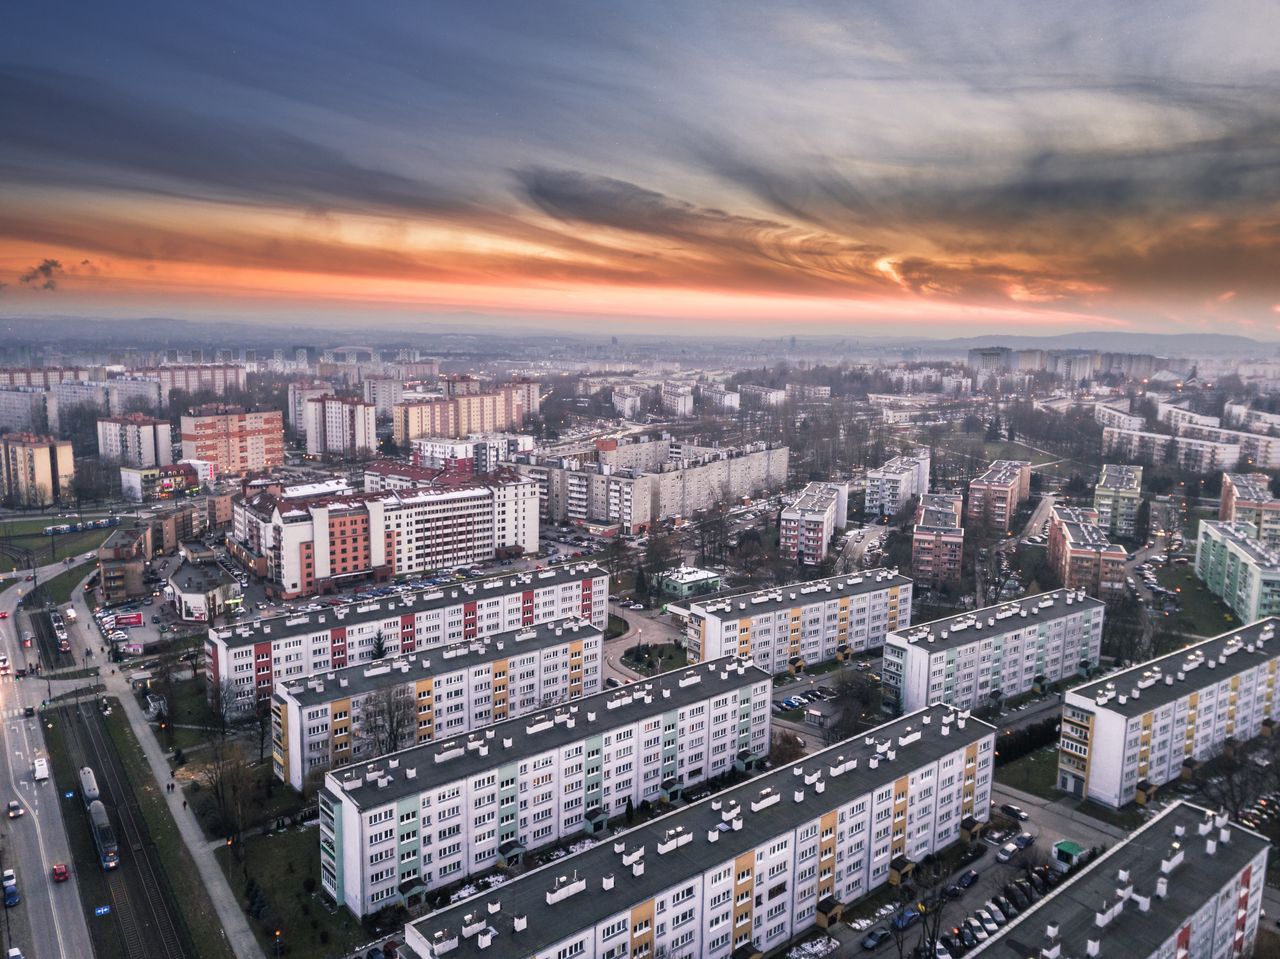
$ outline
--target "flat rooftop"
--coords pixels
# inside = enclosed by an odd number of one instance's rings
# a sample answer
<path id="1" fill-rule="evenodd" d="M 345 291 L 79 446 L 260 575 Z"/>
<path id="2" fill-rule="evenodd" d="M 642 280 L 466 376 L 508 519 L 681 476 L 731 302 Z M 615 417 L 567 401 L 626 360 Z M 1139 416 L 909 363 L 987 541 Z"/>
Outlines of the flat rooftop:
<path id="1" fill-rule="evenodd" d="M 1269 617 L 1254 623 L 1202 641 L 1170 654 L 1147 661 L 1093 683 L 1077 687 L 1067 694 L 1089 700 L 1088 706 L 1107 709 L 1129 717 L 1142 714 L 1179 699 L 1194 691 L 1250 669 L 1280 655 L 1280 640 L 1275 639 L 1278 618 Z"/>
<path id="2" fill-rule="evenodd" d="M 682 670 L 673 671 L 479 729 L 464 735 L 417 745 L 366 763 L 359 763 L 328 773 L 326 786 L 332 792 L 345 794 L 358 808 L 373 808 L 436 788 L 444 784 L 500 767 L 527 756 L 567 746 L 588 736 L 631 725 L 644 718 L 772 680 L 770 675 L 746 659 L 731 656 Z"/>
<path id="3" fill-rule="evenodd" d="M 210 630 L 211 636 L 217 636 L 232 648 L 269 640 L 309 635 L 341 626 L 349 627 L 367 622 L 380 622 L 390 617 L 449 607 L 461 602 L 481 601 L 514 593 L 547 588 L 608 575 L 598 564 L 583 562 L 505 576 L 492 577 L 396 593 L 383 597 L 333 606 L 311 612 L 286 615 Z"/>
<path id="4" fill-rule="evenodd" d="M 1270 844 L 1265 838 L 1210 811 L 1179 801 L 1076 874 L 972 952 L 996 959 L 1026 959 L 1057 943 L 1062 957 L 1089 956 L 1089 941 L 1098 942 L 1098 957 L 1147 957 L 1180 931 L 1201 908 L 1218 896 L 1220 890 Z M 1157 895 L 1157 885 L 1163 878 L 1167 884 L 1163 895 Z M 1049 927 L 1056 927 L 1056 939 L 1048 936 Z"/>
<path id="5" fill-rule="evenodd" d="M 940 704 L 895 720 L 711 797 L 679 809 L 584 850 L 512 879 L 498 887 L 407 925 L 406 944 L 421 956 L 430 956 L 429 944 L 458 940 L 451 957 L 523 959 L 667 891 L 687 877 L 697 876 L 817 817 L 963 747 L 993 735 L 994 728 Z M 482 949 L 479 933 L 492 929 L 492 943 Z M 515 917 L 524 917 L 527 927 L 516 932 Z M 637 863 L 645 864 L 639 876 L 634 872 Z"/>
<path id="6" fill-rule="evenodd" d="M 784 509 L 783 514 L 790 513 L 815 513 L 824 512 L 836 502 L 841 493 L 847 494 L 847 486 L 841 484 L 827 483 L 809 483 L 799 495 L 796 500 Z"/>
<path id="7" fill-rule="evenodd" d="M 1266 474 L 1250 473 L 1226 473 L 1223 479 L 1229 479 L 1235 488 L 1237 500 L 1258 503 L 1273 503 L 1277 502 L 1276 498 L 1271 494 L 1269 478 Z"/>
<path id="8" fill-rule="evenodd" d="M 1257 531 L 1253 524 L 1245 522 L 1235 522 L 1203 520 L 1200 528 L 1208 527 L 1219 533 L 1223 540 L 1228 541 L 1244 554 L 1252 564 L 1264 571 L 1280 571 L 1280 552 L 1269 547 L 1261 541 L 1255 538 Z"/>
<path id="9" fill-rule="evenodd" d="M 1137 491 L 1141 489 L 1142 467 L 1138 466 L 1121 464 L 1104 464 L 1097 486 L 1104 489 Z"/>
<path id="10" fill-rule="evenodd" d="M 1082 590 L 1058 589 L 948 617 L 891 632 L 889 636 L 911 644 L 926 643 L 932 651 L 940 651 L 965 645 L 1024 628 L 1034 622 L 1047 622 L 1069 617 L 1090 609 L 1102 611 L 1106 603 L 1085 595 Z"/>
<path id="11" fill-rule="evenodd" d="M 980 476 L 974 478 L 973 482 L 995 485 L 1010 485 L 1019 481 L 1024 470 L 1029 470 L 1031 465 L 1030 461 L 1004 460 L 994 460 Z"/>
<path id="12" fill-rule="evenodd" d="M 891 569 L 877 568 L 855 575 L 840 576 L 794 584 L 771 590 L 738 592 L 691 604 L 691 609 L 709 617 L 753 615 L 856 595 L 910 585 L 913 581 Z"/>
<path id="13" fill-rule="evenodd" d="M 510 631 L 500 632 L 472 641 L 434 647 L 412 657 L 400 657 L 345 667 L 283 684 L 288 696 L 304 707 L 326 703 L 335 699 L 361 695 L 385 688 L 449 673 L 546 647 L 554 646 L 575 639 L 599 638 L 602 632 L 584 620 L 573 618 Z"/>
<path id="14" fill-rule="evenodd" d="M 1075 550 L 1086 550 L 1099 553 L 1116 552 L 1127 555 L 1123 548 L 1111 542 L 1105 530 L 1095 522 L 1096 511 L 1070 507 L 1055 506 L 1051 509 L 1054 519 L 1062 528 L 1070 549 Z"/>

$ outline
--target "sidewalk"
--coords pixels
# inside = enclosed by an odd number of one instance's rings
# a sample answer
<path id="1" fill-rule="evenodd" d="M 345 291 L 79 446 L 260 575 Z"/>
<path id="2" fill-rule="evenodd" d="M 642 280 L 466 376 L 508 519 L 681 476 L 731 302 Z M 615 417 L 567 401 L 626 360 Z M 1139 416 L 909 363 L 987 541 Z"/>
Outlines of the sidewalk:
<path id="1" fill-rule="evenodd" d="M 231 888 L 191 810 L 183 808 L 183 793 L 177 790 L 162 793 L 217 913 L 225 937 L 238 959 L 264 959 L 264 955 Z M 117 670 L 114 675 L 109 667 L 99 679 L 106 685 L 107 693 L 118 698 L 157 782 L 162 785 L 171 781 L 170 766 L 130 688 L 127 679 Z M 90 612 L 84 602 L 82 591 L 78 590 L 74 600 L 80 620 L 79 625 L 92 640 Z"/>

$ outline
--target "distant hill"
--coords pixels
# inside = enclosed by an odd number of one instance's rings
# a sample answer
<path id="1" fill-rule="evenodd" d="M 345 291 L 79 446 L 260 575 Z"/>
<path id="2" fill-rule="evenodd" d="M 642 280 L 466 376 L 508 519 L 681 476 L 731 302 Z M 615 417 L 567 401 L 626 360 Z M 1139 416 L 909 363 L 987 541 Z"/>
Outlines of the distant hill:
<path id="1" fill-rule="evenodd" d="M 1014 335 L 992 335 L 934 340 L 918 339 L 913 342 L 936 350 L 953 349 L 959 351 L 988 346 L 1004 346 L 1016 349 L 1093 349 L 1110 352 L 1150 353 L 1169 356 L 1266 356 L 1275 353 L 1277 346 L 1238 335 L 1207 333 L 1163 334 L 1099 331 L 1040 336 Z"/>

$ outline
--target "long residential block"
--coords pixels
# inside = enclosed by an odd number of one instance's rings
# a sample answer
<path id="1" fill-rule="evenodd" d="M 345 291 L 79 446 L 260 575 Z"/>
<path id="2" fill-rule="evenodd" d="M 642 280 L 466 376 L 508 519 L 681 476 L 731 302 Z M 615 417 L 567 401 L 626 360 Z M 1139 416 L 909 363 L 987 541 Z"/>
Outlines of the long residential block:
<path id="1" fill-rule="evenodd" d="M 1201 642 L 1066 693 L 1063 706 L 1058 785 L 1063 791 L 1116 808 L 1136 799 L 1145 804 L 1161 786 L 1179 777 L 1183 771 L 1221 752 L 1229 736 L 1240 743 L 1272 732 L 1276 715 L 1275 688 L 1280 649 L 1276 634 L 1277 619 L 1273 617 Z"/>
<path id="2" fill-rule="evenodd" d="M 718 659 L 728 654 L 748 657 L 772 674 L 838 658 L 882 645 L 890 631 L 910 624 L 912 581 L 888 569 L 872 569 L 857 575 L 840 576 L 758 592 L 743 592 L 691 605 L 687 628 L 687 649 L 690 662 Z"/>
<path id="3" fill-rule="evenodd" d="M 1232 959 L 1263 954 L 1254 948 L 1262 915 L 1269 843 L 1265 837 L 1230 822 L 1225 815 L 1178 801 L 1067 880 L 968 954 L 989 959 L 1104 957 L 1108 959 Z"/>
<path id="4" fill-rule="evenodd" d="M 984 706 L 996 699 L 1021 695 L 1036 686 L 1076 675 L 1099 661 L 1105 604 L 1077 590 L 1059 589 L 892 632 L 885 642 L 883 674 L 886 700 L 906 714 L 936 702 L 966 709 Z"/>
<path id="5" fill-rule="evenodd" d="M 1209 592 L 1221 599 L 1242 622 L 1251 622 L 1280 612 L 1280 553 L 1256 538 L 1257 530 L 1253 524 L 1244 522 L 1201 521 L 1196 548 L 1195 572 Z"/>
<path id="6" fill-rule="evenodd" d="M 430 650 L 413 658 L 384 659 L 277 685 L 272 704 L 274 772 L 300 791 L 309 780 L 325 770 L 512 718 L 555 703 L 595 693 L 602 688 L 602 631 L 580 619 L 548 623 Z"/>
<path id="7" fill-rule="evenodd" d="M 380 635 L 386 657 L 408 656 L 427 649 L 579 616 L 602 631 L 607 623 L 608 574 L 596 564 L 582 563 L 512 575 L 476 580 L 450 587 L 415 590 L 365 602 L 312 607 L 312 612 L 211 628 L 206 639 L 207 674 L 211 694 L 228 695 L 249 709 L 256 700 L 269 700 L 277 683 L 372 661 Z"/>
<path id="8" fill-rule="evenodd" d="M 994 728 L 940 705 L 889 723 L 717 795 L 672 812 L 593 847 L 512 879 L 495 889 L 411 923 L 405 930 L 405 946 L 421 959 L 492 957 L 499 959 L 618 959 L 622 956 L 725 959 L 741 950 L 751 955 L 768 953 L 822 921 L 837 922 L 845 905 L 863 897 L 926 856 L 949 845 L 988 814 L 994 753 Z"/>
<path id="9" fill-rule="evenodd" d="M 360 916 L 419 896 L 495 866 L 519 868 L 527 851 L 582 834 L 598 834 L 630 805 L 680 800 L 683 790 L 733 769 L 751 771 L 769 752 L 771 677 L 745 660 L 730 658 L 662 675 L 458 737 L 413 748 L 329 774 L 320 796 L 321 874 L 325 892 Z"/>

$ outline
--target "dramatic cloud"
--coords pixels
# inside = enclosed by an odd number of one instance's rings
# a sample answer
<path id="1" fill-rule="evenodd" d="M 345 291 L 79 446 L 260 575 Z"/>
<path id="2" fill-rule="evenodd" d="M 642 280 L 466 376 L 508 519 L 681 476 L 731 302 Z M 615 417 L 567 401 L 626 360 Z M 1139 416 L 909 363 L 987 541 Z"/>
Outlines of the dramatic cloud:
<path id="1" fill-rule="evenodd" d="M 19 278 L 20 282 L 33 288 L 48 291 L 57 290 L 58 278 L 64 273 L 60 260 L 45 258 L 42 262 L 23 273 Z"/>
<path id="2" fill-rule="evenodd" d="M 592 5 L 561 0 L 530 7 L 443 2 L 428 8 L 318 9 L 299 0 L 174 8 L 154 0 L 80 10 L 74 35 L 33 17 L 0 35 L 0 193 L 0 275 L 13 282 L 5 303 L 25 309 L 23 291 L 59 288 L 58 308 L 160 298 L 194 305 L 330 300 L 408 310 L 579 315 L 626 324 L 638 314 L 691 317 L 726 330 L 746 313 L 822 326 L 919 316 L 960 329 L 978 322 L 1184 324 L 1274 328 L 1280 285 L 1280 8 L 1262 0 L 1025 6 L 847 2 Z M 55 259 L 74 266 L 27 278 L 26 263 Z"/>

